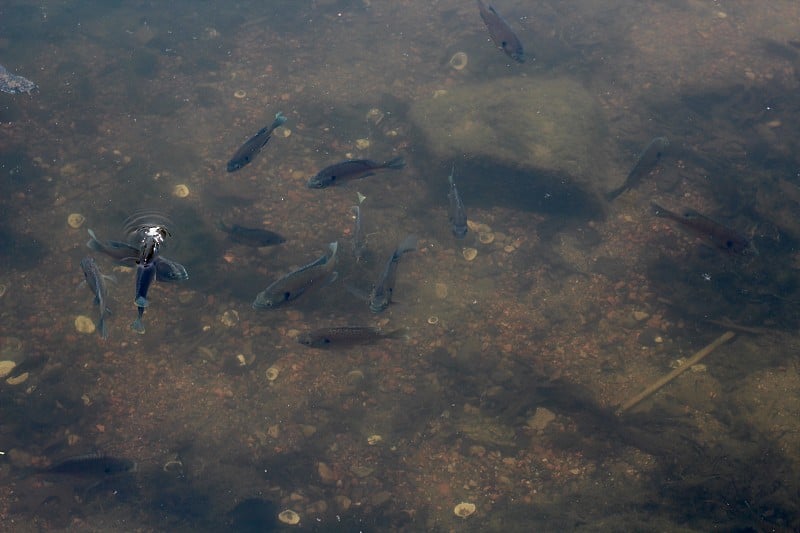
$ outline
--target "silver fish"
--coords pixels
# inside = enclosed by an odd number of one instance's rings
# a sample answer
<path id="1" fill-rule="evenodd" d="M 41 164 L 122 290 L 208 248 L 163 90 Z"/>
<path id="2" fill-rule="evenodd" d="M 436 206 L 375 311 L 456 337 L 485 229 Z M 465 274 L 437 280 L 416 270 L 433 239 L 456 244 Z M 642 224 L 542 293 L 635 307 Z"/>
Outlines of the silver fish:
<path id="1" fill-rule="evenodd" d="M 449 191 L 448 195 L 449 205 L 449 218 L 453 235 L 457 238 L 464 238 L 468 231 L 466 210 L 457 189 L 454 179 L 454 166 L 449 176 Z"/>
<path id="2" fill-rule="evenodd" d="M 150 262 L 137 264 L 135 287 L 135 298 L 134 302 L 137 307 L 137 317 L 131 325 L 131 329 L 141 334 L 145 334 L 145 327 L 142 320 L 144 311 L 149 304 L 147 297 L 148 290 L 154 279 L 157 273 L 156 262 L 152 261 Z"/>
<path id="3" fill-rule="evenodd" d="M 315 348 L 340 348 L 358 344 L 370 344 L 388 338 L 402 338 L 405 334 L 407 329 L 403 328 L 390 331 L 385 331 L 378 327 L 364 326 L 337 326 L 317 329 L 301 334 L 298 338 L 298 342 L 307 346 Z"/>
<path id="4" fill-rule="evenodd" d="M 283 276 L 271 284 L 263 291 L 257 295 L 252 305 L 254 309 L 271 309 L 296 299 L 316 287 L 323 286 L 334 281 L 338 275 L 334 270 L 337 258 L 338 243 L 334 242 L 329 244 L 330 254 L 324 255 L 313 262 Z"/>
<path id="5" fill-rule="evenodd" d="M 226 166 L 227 172 L 233 172 L 238 170 L 250 163 L 269 141 L 274 130 L 286 122 L 287 118 L 278 111 L 272 124 L 261 129 L 238 149 L 230 159 Z"/>
<path id="6" fill-rule="evenodd" d="M 480 11 L 480 15 L 488 30 L 491 38 L 495 45 L 517 62 L 524 63 L 525 57 L 523 46 L 514 31 L 505 19 L 496 11 L 492 5 L 486 5 L 481 0 L 477 0 L 478 6 Z"/>
<path id="7" fill-rule="evenodd" d="M 736 230 L 728 227 L 690 208 L 684 208 L 678 213 L 669 210 L 652 201 L 651 206 L 657 216 L 667 218 L 674 221 L 683 227 L 704 238 L 716 247 L 731 254 L 750 255 L 757 255 L 758 252 L 753 243 L 745 236 Z"/>
<path id="8" fill-rule="evenodd" d="M 374 175 L 376 171 L 385 169 L 398 170 L 405 167 L 405 162 L 404 157 L 400 156 L 382 163 L 370 160 L 346 160 L 324 168 L 308 180 L 307 187 L 312 188 L 324 188 L 345 182 L 350 180 L 359 179 Z"/>
<path id="9" fill-rule="evenodd" d="M 611 202 L 622 193 L 635 186 L 642 180 L 642 178 L 649 174 L 661 160 L 663 155 L 669 144 L 669 140 L 665 137 L 656 137 L 649 142 L 647 146 L 639 156 L 636 163 L 629 173 L 624 183 L 606 194 L 606 199 Z"/>
<path id="10" fill-rule="evenodd" d="M 104 281 L 111 278 L 102 274 L 94 258 L 87 256 L 81 260 L 81 267 L 87 284 L 95 296 L 94 303 L 100 307 L 100 314 L 98 322 L 98 331 L 103 339 L 108 339 L 108 333 L 105 320 L 107 316 L 111 312 L 107 305 L 107 289 Z"/>
<path id="11" fill-rule="evenodd" d="M 391 302 L 396 278 L 396 274 L 398 263 L 403 254 L 407 252 L 416 250 L 417 244 L 417 237 L 413 235 L 409 235 L 399 244 L 390 257 L 375 284 L 369 298 L 369 308 L 373 313 L 377 313 L 381 312 L 387 308 Z"/>

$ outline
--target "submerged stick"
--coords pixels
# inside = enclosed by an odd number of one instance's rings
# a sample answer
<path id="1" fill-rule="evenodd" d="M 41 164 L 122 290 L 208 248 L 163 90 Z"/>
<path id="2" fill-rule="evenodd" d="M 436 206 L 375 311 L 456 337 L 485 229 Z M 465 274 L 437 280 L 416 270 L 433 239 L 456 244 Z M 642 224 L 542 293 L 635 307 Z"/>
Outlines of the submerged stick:
<path id="1" fill-rule="evenodd" d="M 697 352 L 682 365 L 659 379 L 649 386 L 643 391 L 621 405 L 617 411 L 618 416 L 622 414 L 653 394 L 662 387 L 684 372 L 692 366 L 698 363 L 717 348 L 731 339 L 736 335 L 733 331 L 727 331 L 711 343 Z"/>

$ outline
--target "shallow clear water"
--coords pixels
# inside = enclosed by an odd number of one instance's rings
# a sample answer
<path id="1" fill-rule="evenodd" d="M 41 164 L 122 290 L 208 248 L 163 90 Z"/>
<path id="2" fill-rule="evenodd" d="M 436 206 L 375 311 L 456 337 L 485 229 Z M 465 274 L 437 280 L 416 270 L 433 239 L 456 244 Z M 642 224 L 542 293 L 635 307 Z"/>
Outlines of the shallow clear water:
<path id="1" fill-rule="evenodd" d="M 198 530 L 290 528 L 351 531 L 710 530 L 797 529 L 798 371 L 796 356 L 798 313 L 798 77 L 800 46 L 797 3 L 592 1 L 494 4 L 525 44 L 528 61 L 519 65 L 495 48 L 472 2 L 363 1 L 355 2 L 7 2 L 0 6 L 0 64 L 39 85 L 34 95 L 0 93 L 0 358 L 20 365 L 0 385 L 0 515 L 19 529 Z M 119 265 L 85 247 L 90 227 L 101 240 L 124 240 L 123 221 L 139 208 L 160 211 L 174 222 L 161 254 L 187 267 L 189 280 L 151 286 L 143 336 L 132 331 L 135 265 Z M 338 240 L 337 278 L 276 310 L 253 310 L 251 302 L 271 281 L 319 257 Z M 729 254 L 705 234 L 653 215 L 652 201 L 671 209 L 692 208 L 752 241 L 758 255 Z M 296 342 L 307 329 L 363 324 L 406 332 L 398 338 L 317 351 Z M 386 161 L 403 155 L 407 166 L 327 189 L 308 189 L 305 181 L 324 167 L 350 157 Z M 77 316 L 99 317 L 78 265 L 88 253 L 95 256 L 109 280 L 109 340 L 76 330 Z M 419 249 L 400 260 L 392 306 L 376 316 L 364 301 L 395 246 L 410 233 L 419 236 Z M 728 329 L 738 336 L 623 416 L 616 408 Z M 48 465 L 93 451 L 136 461 L 137 471 L 120 475 L 55 475 Z M 659 135 L 671 140 L 663 158 L 630 189 L 608 204 L 603 194 L 621 184 L 648 142 Z M 226 173 L 228 158 L 280 111 L 289 119 L 249 165 Z M 287 242 L 262 249 L 234 243 L 218 227 L 219 222 L 278 231 Z M 472 225 L 464 241 L 453 238 L 448 221 L 447 178 L 452 168 Z M 360 197 L 367 248 L 363 261 L 352 257 L 352 207 Z M 283 525 L 277 518 L 284 509 L 300 514 L 299 526 Z M 463 519 L 453 512 L 459 502 L 475 503 L 475 513 Z M 465 52 L 467 65 L 456 70 L 449 60 Z M 86 218 L 78 229 L 67 224 L 74 212 Z"/>

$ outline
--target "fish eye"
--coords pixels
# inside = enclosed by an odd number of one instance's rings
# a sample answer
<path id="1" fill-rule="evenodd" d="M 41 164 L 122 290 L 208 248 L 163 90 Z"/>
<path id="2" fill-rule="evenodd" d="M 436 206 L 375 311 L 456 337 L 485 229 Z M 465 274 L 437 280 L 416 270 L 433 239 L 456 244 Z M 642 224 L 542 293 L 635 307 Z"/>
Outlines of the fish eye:
<path id="1" fill-rule="evenodd" d="M 331 342 L 332 341 L 328 338 L 323 338 L 323 342 L 326 344 L 330 344 Z"/>
<path id="2" fill-rule="evenodd" d="M 284 301 L 288 301 L 289 300 L 291 296 L 291 292 L 288 292 L 288 291 L 284 293 L 283 296 Z"/>

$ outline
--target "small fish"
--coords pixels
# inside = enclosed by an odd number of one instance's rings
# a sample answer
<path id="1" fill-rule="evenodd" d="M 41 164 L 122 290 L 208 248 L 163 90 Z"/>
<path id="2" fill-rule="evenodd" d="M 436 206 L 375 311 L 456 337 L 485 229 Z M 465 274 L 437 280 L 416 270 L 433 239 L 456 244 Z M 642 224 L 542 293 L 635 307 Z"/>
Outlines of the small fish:
<path id="1" fill-rule="evenodd" d="M 378 327 L 364 326 L 339 326 L 337 327 L 323 328 L 317 329 L 301 334 L 298 338 L 298 342 L 304 345 L 315 348 L 333 348 L 344 347 L 359 344 L 368 344 L 389 338 L 400 338 L 404 336 L 407 331 L 403 328 L 390 331 L 385 331 Z"/>
<path id="2" fill-rule="evenodd" d="M 409 235 L 399 244 L 390 257 L 375 284 L 369 298 L 369 308 L 373 313 L 377 313 L 381 312 L 387 308 L 391 302 L 396 278 L 396 274 L 398 263 L 403 254 L 407 252 L 416 250 L 417 238 L 413 235 Z"/>
<path id="3" fill-rule="evenodd" d="M 624 192 L 635 186 L 647 175 L 651 172 L 660 161 L 665 151 L 669 145 L 669 140 L 665 137 L 657 137 L 651 140 L 651 141 L 639 156 L 636 163 L 629 173 L 624 183 L 619 187 L 614 189 L 606 194 L 606 200 L 612 201 Z"/>
<path id="4" fill-rule="evenodd" d="M 98 322 L 98 331 L 103 339 L 108 339 L 108 333 L 105 321 L 106 317 L 111 312 L 107 305 L 107 292 L 105 280 L 110 278 L 102 274 L 97 264 L 93 258 L 87 256 L 81 260 L 81 267 L 87 284 L 95 296 L 94 303 L 100 307 L 100 314 Z"/>
<path id="5" fill-rule="evenodd" d="M 138 263 L 136 271 L 135 294 L 135 298 L 134 302 L 137 307 L 138 316 L 131 325 L 131 329 L 141 334 L 145 334 L 145 328 L 142 321 L 144 310 L 149 304 L 147 297 L 148 290 L 157 273 L 156 262 Z"/>
<path id="6" fill-rule="evenodd" d="M 337 258 L 338 243 L 334 242 L 329 244 L 330 254 L 324 255 L 313 262 L 283 276 L 271 284 L 263 291 L 257 295 L 252 305 L 254 309 L 268 309 L 275 308 L 285 303 L 296 299 L 315 287 L 324 286 L 334 281 L 338 275 L 334 270 Z"/>
<path id="7" fill-rule="evenodd" d="M 468 231 L 466 210 L 457 189 L 454 179 L 454 166 L 448 178 L 450 187 L 448 192 L 449 206 L 449 218 L 453 235 L 457 238 L 464 238 Z"/>
<path id="8" fill-rule="evenodd" d="M 480 15 L 488 30 L 491 38 L 495 45 L 502 50 L 510 57 L 514 60 L 520 63 L 525 63 L 525 56 L 523 46 L 514 31 L 505 19 L 496 11 L 492 5 L 487 6 L 481 0 L 477 0 L 478 6 L 480 11 Z"/>
<path id="9" fill-rule="evenodd" d="M 26 78 L 11 73 L 4 67 L 0 64 L 0 91 L 11 94 L 25 93 L 30 94 L 38 88 L 36 84 Z"/>
<path id="10" fill-rule="evenodd" d="M 96 453 L 81 455 L 67 458 L 43 470 L 44 473 L 62 474 L 88 478 L 97 478 L 108 477 L 137 471 L 137 466 L 136 462 L 124 458 L 120 458 L 103 455 Z"/>
<path id="11" fill-rule="evenodd" d="M 352 206 L 351 210 L 354 214 L 353 244 L 352 242 L 353 252 L 356 261 L 361 261 L 364 257 L 366 249 L 366 242 L 363 233 L 361 213 L 359 206 Z"/>
<path id="12" fill-rule="evenodd" d="M 690 208 L 684 208 L 678 213 L 666 209 L 654 202 L 650 202 L 656 216 L 667 218 L 674 221 L 698 235 L 705 238 L 716 247 L 733 254 L 750 255 L 757 255 L 757 250 L 751 241 L 736 230 L 728 227 Z"/>
<path id="13" fill-rule="evenodd" d="M 221 222 L 217 222 L 217 227 L 222 231 L 227 233 L 229 240 L 235 243 L 255 247 L 261 247 L 277 245 L 286 242 L 285 238 L 279 234 L 271 231 L 259 228 L 248 228 L 235 224 L 228 226 Z"/>
<path id="14" fill-rule="evenodd" d="M 320 171 L 314 176 L 308 180 L 307 187 L 312 188 L 324 188 L 351 180 L 364 178 L 373 175 L 377 171 L 384 169 L 398 170 L 405 167 L 405 160 L 401 155 L 391 160 L 381 163 L 370 160 L 348 160 L 326 167 Z"/>
<path id="15" fill-rule="evenodd" d="M 287 118 L 279 112 L 275 115 L 275 119 L 272 124 L 261 129 L 238 149 L 227 164 L 227 172 L 233 172 L 238 170 L 250 163 L 253 159 L 269 141 L 274 130 L 286 122 Z"/>

